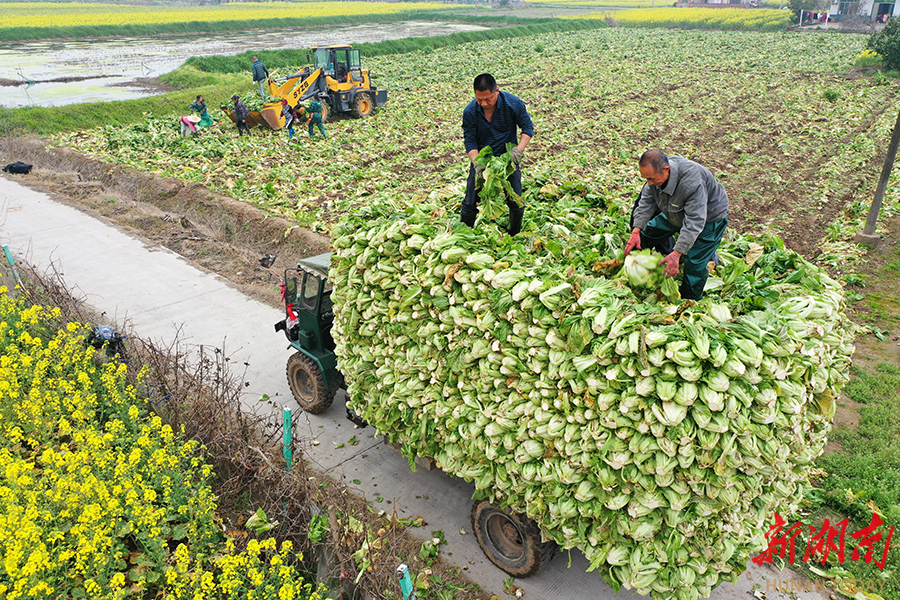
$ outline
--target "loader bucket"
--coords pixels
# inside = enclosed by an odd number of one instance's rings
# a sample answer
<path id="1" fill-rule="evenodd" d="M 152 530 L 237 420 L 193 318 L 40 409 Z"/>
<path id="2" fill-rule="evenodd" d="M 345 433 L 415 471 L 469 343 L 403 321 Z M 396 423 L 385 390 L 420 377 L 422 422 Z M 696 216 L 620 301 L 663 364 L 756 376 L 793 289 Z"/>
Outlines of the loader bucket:
<path id="1" fill-rule="evenodd" d="M 284 118 L 281 112 L 281 103 L 264 104 L 262 111 L 249 111 L 249 116 L 246 121 L 247 126 L 251 128 L 258 126 L 264 126 L 274 130 L 281 129 L 284 125 Z M 233 123 L 237 122 L 234 110 L 223 109 Z"/>

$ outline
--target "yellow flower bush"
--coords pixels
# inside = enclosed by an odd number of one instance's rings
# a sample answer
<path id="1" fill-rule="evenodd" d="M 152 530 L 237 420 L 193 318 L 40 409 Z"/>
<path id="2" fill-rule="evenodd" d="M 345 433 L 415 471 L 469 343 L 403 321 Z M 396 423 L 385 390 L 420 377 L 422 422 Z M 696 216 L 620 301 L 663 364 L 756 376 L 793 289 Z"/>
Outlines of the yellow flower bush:
<path id="1" fill-rule="evenodd" d="M 117 599 L 160 596 L 176 600 L 191 598 L 281 598 L 314 599 L 319 597 L 292 566 L 297 560 L 286 541 L 277 552 L 274 539 L 251 543 L 245 552 L 237 553 L 215 516 L 216 500 L 209 485 L 210 467 L 203 462 L 196 443 L 183 440 L 157 416 L 147 414 L 134 388 L 126 383 L 126 365 L 111 361 L 100 368 L 93 362 L 94 350 L 85 343 L 84 328 L 76 324 L 54 331 L 60 311 L 24 304 L 0 288 L 0 505 L 0 597 L 10 599 L 96 598 Z"/>
<path id="2" fill-rule="evenodd" d="M 552 4 L 556 6 L 600 7 L 621 8 L 625 7 L 629 8 L 650 7 L 656 5 L 661 6 L 665 5 L 666 0 L 554 0 Z M 547 4 L 546 0 L 525 0 L 525 2 L 540 4 Z"/>
<path id="3" fill-rule="evenodd" d="M 683 8 L 654 8 L 632 9 L 612 12 L 606 11 L 586 14 L 567 18 L 583 18 L 602 19 L 608 17 L 614 18 L 619 25 L 629 27 L 668 27 L 739 30 L 775 31 L 783 29 L 788 25 L 791 16 L 788 11 L 765 9 L 713 8 Z"/>
<path id="4" fill-rule="evenodd" d="M 4 4 L 4 9 L 0 15 L 0 28 L 130 25 L 148 25 L 195 22 L 239 21 L 278 18 L 304 18 L 385 14 L 424 10 L 437 10 L 447 8 L 446 4 L 423 2 L 403 2 L 399 3 L 377 2 L 298 2 L 238 3 L 210 6 L 124 5 L 65 2 L 17 2 Z"/>

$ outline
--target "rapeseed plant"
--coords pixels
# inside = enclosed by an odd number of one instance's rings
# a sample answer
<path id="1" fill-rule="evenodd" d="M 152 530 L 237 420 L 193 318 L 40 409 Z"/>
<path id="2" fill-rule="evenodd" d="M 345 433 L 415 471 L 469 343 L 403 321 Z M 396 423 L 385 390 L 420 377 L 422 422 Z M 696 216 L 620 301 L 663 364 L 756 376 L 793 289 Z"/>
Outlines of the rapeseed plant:
<path id="1" fill-rule="evenodd" d="M 591 13 L 565 18 L 590 19 L 602 19 L 612 16 L 621 27 L 668 27 L 737 30 L 774 31 L 785 29 L 791 17 L 785 11 L 771 10 L 753 11 L 744 9 L 716 8 L 640 8 L 611 12 L 607 11 Z"/>
<path id="2" fill-rule="evenodd" d="M 23 2 L 7 4 L 0 18 L 0 28 L 132 25 L 148 25 L 199 22 L 238 21 L 277 18 L 303 18 L 387 14 L 417 10 L 439 10 L 448 6 L 435 2 L 390 3 L 386 2 L 304 2 L 300 3 L 278 2 L 250 5 L 237 3 L 212 6 L 177 7 L 173 6 L 143 6 L 57 2 Z"/>
<path id="3" fill-rule="evenodd" d="M 118 599 L 160 596 L 174 600 L 193 598 L 292 598 L 313 600 L 320 597 L 293 566 L 303 558 L 294 554 L 288 541 L 277 550 L 275 539 L 252 540 L 245 551 L 237 554 L 233 542 L 225 537 L 216 516 L 216 499 L 210 487 L 211 467 L 204 463 L 198 443 L 185 440 L 158 416 L 150 414 L 133 386 L 127 384 L 127 366 L 114 361 L 98 367 L 93 361 L 94 350 L 83 341 L 87 328 L 76 323 L 54 330 L 60 318 L 59 310 L 27 305 L 0 288 L 0 553 L 0 595 L 10 600 L 68 597 Z"/>

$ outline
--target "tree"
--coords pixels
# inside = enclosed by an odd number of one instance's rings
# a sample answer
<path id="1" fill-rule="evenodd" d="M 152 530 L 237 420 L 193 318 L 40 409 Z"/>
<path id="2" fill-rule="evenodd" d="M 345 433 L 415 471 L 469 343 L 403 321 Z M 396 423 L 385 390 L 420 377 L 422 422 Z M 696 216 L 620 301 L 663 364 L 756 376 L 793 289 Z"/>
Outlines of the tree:
<path id="1" fill-rule="evenodd" d="M 868 42 L 867 47 L 875 51 L 882 57 L 882 61 L 885 68 L 895 70 L 900 70 L 900 18 L 891 18 L 882 30 L 872 35 Z"/>
<path id="2" fill-rule="evenodd" d="M 796 14 L 801 10 L 805 11 L 812 12 L 816 11 L 820 0 L 790 0 L 789 5 L 792 11 Z"/>

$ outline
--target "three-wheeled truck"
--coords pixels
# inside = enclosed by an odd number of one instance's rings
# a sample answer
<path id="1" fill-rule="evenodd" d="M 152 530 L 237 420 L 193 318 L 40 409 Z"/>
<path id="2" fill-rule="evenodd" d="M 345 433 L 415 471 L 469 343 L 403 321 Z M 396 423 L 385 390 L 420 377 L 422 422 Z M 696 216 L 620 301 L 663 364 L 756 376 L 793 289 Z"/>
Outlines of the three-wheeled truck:
<path id="1" fill-rule="evenodd" d="M 319 414 L 331 407 L 338 389 L 346 389 L 343 376 L 338 369 L 334 341 L 331 335 L 333 316 L 331 295 L 332 287 L 328 280 L 331 252 L 300 260 L 297 267 L 285 269 L 283 287 L 286 318 L 275 324 L 275 330 L 284 332 L 294 352 L 288 359 L 286 370 L 289 386 L 298 405 L 308 413 Z M 519 578 L 532 576 L 557 553 L 557 545 L 552 542 L 543 542 L 538 526 L 532 519 L 507 511 L 484 500 L 474 502 L 471 513 L 472 526 L 479 544 L 487 557 L 506 573 Z M 366 425 L 348 411 L 348 417 L 358 424 Z"/>

